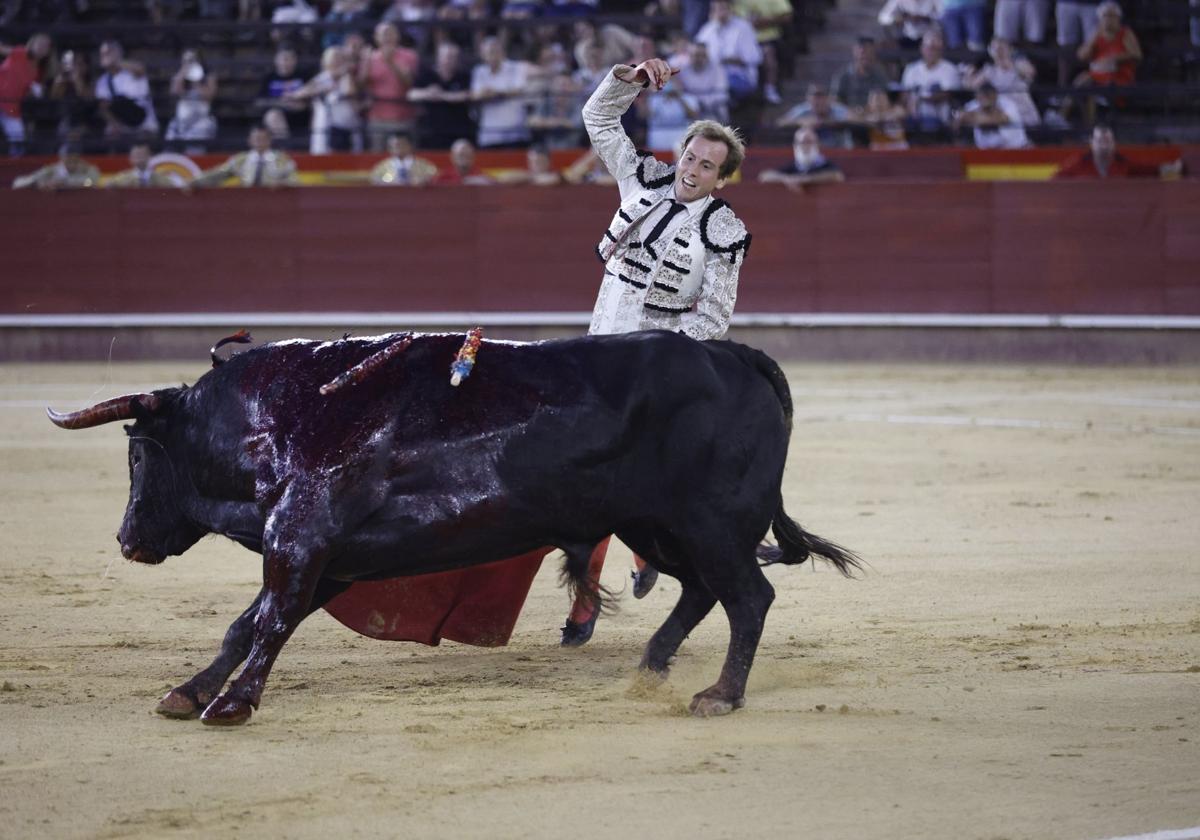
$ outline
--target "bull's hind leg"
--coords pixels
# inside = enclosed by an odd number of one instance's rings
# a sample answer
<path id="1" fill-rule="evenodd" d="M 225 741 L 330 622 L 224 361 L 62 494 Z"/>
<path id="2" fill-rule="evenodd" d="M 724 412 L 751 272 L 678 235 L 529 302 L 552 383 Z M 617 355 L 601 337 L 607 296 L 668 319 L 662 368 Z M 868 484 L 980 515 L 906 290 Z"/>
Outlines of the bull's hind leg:
<path id="1" fill-rule="evenodd" d="M 695 695 L 689 707 L 693 715 L 704 717 L 727 714 L 745 704 L 745 687 L 770 606 L 774 598 L 774 590 L 757 564 L 752 553 L 741 552 L 734 561 L 721 565 L 696 563 L 703 581 L 724 607 L 730 624 L 731 636 L 726 658 L 718 682 Z"/>
<path id="2" fill-rule="evenodd" d="M 261 589 L 253 602 L 230 626 L 224 638 L 221 649 L 210 665 L 187 681 L 168 692 L 156 706 L 156 712 L 170 718 L 187 719 L 196 718 L 221 690 L 236 667 L 243 662 L 251 649 L 253 625 L 263 596 Z M 350 583 L 323 578 L 319 583 L 309 609 L 310 615 L 349 587 Z"/>
<path id="3" fill-rule="evenodd" d="M 641 670 L 653 673 L 663 678 L 668 674 L 670 661 L 686 637 L 709 614 L 717 599 L 695 578 L 683 578 L 680 598 L 665 622 L 649 640 L 640 665 Z"/>

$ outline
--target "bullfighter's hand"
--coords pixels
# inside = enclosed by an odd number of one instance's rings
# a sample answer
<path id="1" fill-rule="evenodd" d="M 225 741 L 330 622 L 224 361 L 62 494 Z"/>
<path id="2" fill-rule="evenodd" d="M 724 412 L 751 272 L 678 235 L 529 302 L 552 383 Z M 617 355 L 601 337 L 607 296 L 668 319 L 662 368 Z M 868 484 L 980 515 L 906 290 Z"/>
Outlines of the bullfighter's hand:
<path id="1" fill-rule="evenodd" d="M 667 62 L 658 58 L 651 58 L 634 67 L 624 66 L 617 71 L 618 78 L 630 83 L 644 85 L 648 83 L 654 86 L 655 90 L 662 90 L 672 77 L 679 72 L 679 68 L 671 68 Z"/>

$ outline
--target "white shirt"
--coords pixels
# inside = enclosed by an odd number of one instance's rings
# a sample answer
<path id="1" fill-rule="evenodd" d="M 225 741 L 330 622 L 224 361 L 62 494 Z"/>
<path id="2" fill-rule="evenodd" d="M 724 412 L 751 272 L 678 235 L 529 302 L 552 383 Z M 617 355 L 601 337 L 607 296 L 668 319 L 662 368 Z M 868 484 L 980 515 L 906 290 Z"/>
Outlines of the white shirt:
<path id="1" fill-rule="evenodd" d="M 731 59 L 739 60 L 745 64 L 744 70 L 752 83 L 757 83 L 758 66 L 762 61 L 762 56 L 753 25 L 744 18 L 733 16 L 722 25 L 711 19 L 702 26 L 695 39 L 707 47 L 710 60 L 720 65 Z"/>
<path id="2" fill-rule="evenodd" d="M 902 75 L 901 85 L 903 89 L 917 93 L 919 97 L 926 97 L 935 90 L 951 91 L 959 89 L 961 85 L 960 73 L 956 67 L 944 59 L 930 67 L 921 59 L 907 65 Z M 915 116 L 936 118 L 947 123 L 950 117 L 950 106 L 948 101 L 940 104 L 921 101 L 917 104 Z"/>
<path id="3" fill-rule="evenodd" d="M 506 59 L 495 72 L 484 62 L 473 67 L 471 82 L 471 93 L 476 94 L 484 90 L 509 94 L 500 98 L 482 102 L 479 107 L 478 145 L 482 147 L 502 144 L 526 142 L 530 136 L 528 125 L 528 103 L 522 94 L 527 86 L 527 64 Z"/>
<path id="4" fill-rule="evenodd" d="M 1028 147 L 1030 143 L 1023 127 L 1020 112 L 1016 105 L 1001 94 L 997 99 L 997 106 L 1009 118 L 1009 125 L 998 127 L 974 127 L 974 137 L 976 146 L 981 149 L 1011 149 Z M 964 113 L 978 112 L 981 108 L 977 100 L 973 100 L 964 107 Z"/>
<path id="5" fill-rule="evenodd" d="M 146 111 L 146 116 L 143 122 L 138 128 L 143 131 L 157 132 L 159 127 L 153 106 L 148 78 L 144 76 L 138 76 L 127 70 L 121 69 L 115 74 L 105 73 L 98 78 L 95 87 L 95 99 L 111 100 L 114 95 L 126 97 L 134 101 Z"/>

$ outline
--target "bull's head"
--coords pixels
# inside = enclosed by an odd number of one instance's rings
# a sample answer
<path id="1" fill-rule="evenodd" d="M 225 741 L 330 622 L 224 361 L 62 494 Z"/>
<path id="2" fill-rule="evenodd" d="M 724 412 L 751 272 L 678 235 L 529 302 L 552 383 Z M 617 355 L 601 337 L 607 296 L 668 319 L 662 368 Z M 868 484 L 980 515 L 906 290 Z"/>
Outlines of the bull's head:
<path id="1" fill-rule="evenodd" d="M 171 410 L 182 389 L 167 389 L 151 393 L 132 394 L 114 398 L 80 411 L 64 415 L 47 408 L 49 419 L 63 429 L 82 429 L 120 420 L 136 420 L 133 425 L 125 427 L 129 438 L 130 495 L 122 523 L 117 536 L 124 557 L 139 562 L 153 564 L 161 563 L 166 556 L 182 554 L 207 532 L 186 517 L 185 500 L 190 492 L 190 484 L 181 464 L 177 464 L 171 454 L 172 435 Z"/>

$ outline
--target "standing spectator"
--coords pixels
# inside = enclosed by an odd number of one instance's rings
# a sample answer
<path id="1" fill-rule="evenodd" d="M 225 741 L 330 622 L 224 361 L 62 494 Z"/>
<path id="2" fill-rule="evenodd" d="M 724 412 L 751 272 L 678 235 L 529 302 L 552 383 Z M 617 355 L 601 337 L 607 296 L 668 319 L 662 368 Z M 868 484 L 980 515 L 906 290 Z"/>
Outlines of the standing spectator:
<path id="1" fill-rule="evenodd" d="M 424 52 L 428 44 L 432 27 L 424 25 L 436 19 L 436 3 L 432 0 L 394 0 L 383 12 L 380 21 L 395 24 L 405 36 L 415 43 L 418 50 Z"/>
<path id="2" fill-rule="evenodd" d="M 329 47 L 322 53 L 322 70 L 302 87 L 286 95 L 285 99 L 297 101 L 309 99 L 313 102 L 310 146 L 310 154 L 325 154 L 331 151 L 361 151 L 362 145 L 358 91 L 354 69 L 344 47 Z"/>
<path id="3" fill-rule="evenodd" d="M 793 127 L 802 126 L 811 127 L 815 130 L 823 145 L 849 148 L 854 145 L 852 133 L 847 126 L 851 118 L 850 110 L 830 97 L 828 89 L 817 81 L 809 84 L 805 102 L 796 105 L 779 118 L 776 124 L 779 127 Z"/>
<path id="4" fill-rule="evenodd" d="M 217 77 L 206 70 L 197 51 L 188 49 L 183 52 L 180 67 L 170 81 L 170 92 L 176 99 L 175 115 L 166 128 L 165 139 L 170 145 L 181 146 L 187 153 L 203 153 L 208 142 L 215 138 L 218 124 L 211 111 L 211 104 L 217 93 Z"/>
<path id="5" fill-rule="evenodd" d="M 480 51 L 481 63 L 473 68 L 471 83 L 472 99 L 478 103 L 479 124 L 477 138 L 479 147 L 526 147 L 530 141 L 530 132 L 527 121 L 527 105 L 525 93 L 529 77 L 527 65 L 507 58 L 499 38 L 492 36 L 482 41 Z"/>
<path id="6" fill-rule="evenodd" d="M 1176 161 L 1157 166 L 1133 162 L 1119 152 L 1112 128 L 1099 123 L 1093 129 L 1089 151 L 1069 158 L 1054 175 L 1054 179 L 1096 179 L 1142 177 L 1177 177 L 1182 170 L 1182 161 Z"/>
<path id="7" fill-rule="evenodd" d="M 712 119 L 724 124 L 728 119 L 728 106 L 729 98 L 727 77 L 723 69 L 711 60 L 707 47 L 702 42 L 693 42 L 688 47 L 686 57 L 683 61 L 672 60 L 672 67 L 679 67 L 679 72 L 672 84 L 694 99 L 699 119 Z"/>
<path id="8" fill-rule="evenodd" d="M 94 93 L 100 114 L 106 123 L 105 135 L 113 141 L 122 141 L 141 134 L 158 134 L 159 124 L 153 107 L 149 83 L 144 65 L 140 62 L 126 59 L 121 45 L 112 39 L 101 43 L 99 51 L 99 65 L 104 72 L 97 80 Z"/>
<path id="9" fill-rule="evenodd" d="M 1142 51 L 1137 37 L 1130 27 L 1123 24 L 1121 7 L 1111 0 L 1107 0 L 1095 8 L 1098 26 L 1092 34 L 1077 50 L 1077 59 L 1088 63 L 1088 69 L 1075 80 L 1076 86 L 1131 85 L 1134 81 L 1137 63 L 1142 60 Z"/>
<path id="10" fill-rule="evenodd" d="M 996 36 L 988 47 L 992 61 L 981 68 L 968 73 L 964 80 L 965 87 L 977 89 L 984 83 L 989 83 L 995 87 L 1002 99 L 1011 102 L 1018 109 L 1021 124 L 1025 126 L 1037 125 L 1040 121 L 1038 110 L 1030 94 L 1030 85 L 1035 81 L 1036 69 L 1025 57 L 1014 54 L 1011 43 Z"/>
<path id="11" fill-rule="evenodd" d="M 1012 103 L 1001 98 L 993 84 L 984 81 L 976 90 L 976 98 L 967 104 L 961 112 L 955 115 L 954 122 L 955 129 L 972 128 L 976 147 L 982 149 L 1014 149 L 1030 146 L 1029 141 L 1021 122 L 1020 114 Z"/>
<path id="12" fill-rule="evenodd" d="M 475 165 L 476 149 L 469 139 L 459 138 L 451 145 L 450 152 L 451 168 L 439 174 L 435 183 L 449 185 L 466 185 L 471 186 L 490 185 L 495 183 L 495 179 L 479 170 Z"/>
<path id="13" fill-rule="evenodd" d="M 902 75 L 901 86 L 906 93 L 906 107 L 912 127 L 917 131 L 938 136 L 943 139 L 950 120 L 950 93 L 960 88 L 960 74 L 956 67 L 943 58 L 944 47 L 941 35 L 932 30 L 921 39 L 921 59 L 907 65 Z"/>
<path id="14" fill-rule="evenodd" d="M 599 27 L 591 20 L 584 18 L 576 21 L 574 25 L 575 42 L 573 51 L 577 66 L 587 65 L 586 51 L 595 44 L 600 48 L 602 57 L 597 61 L 608 70 L 616 64 L 628 63 L 638 51 L 637 36 L 615 24 L 605 24 Z"/>
<path id="15" fill-rule="evenodd" d="M 840 169 L 823 155 L 817 134 L 811 127 L 800 127 L 793 136 L 793 162 L 785 167 L 760 173 L 758 180 L 763 183 L 782 183 L 790 187 L 801 187 L 809 184 L 839 182 L 844 181 L 844 175 Z"/>
<path id="16" fill-rule="evenodd" d="M 755 30 L 759 48 L 762 56 L 763 82 L 763 97 L 769 104 L 779 104 L 782 100 L 778 91 L 779 71 L 778 52 L 783 36 L 783 27 L 790 24 L 793 18 L 793 11 L 791 0 L 734 0 L 734 10 L 736 14 L 750 21 Z"/>
<path id="17" fill-rule="evenodd" d="M 528 117 L 528 124 L 535 143 L 540 146 L 554 149 L 577 148 L 582 144 L 583 128 L 581 114 L 580 89 L 569 75 L 559 74 L 549 78 L 549 87 L 539 86 L 539 92 Z"/>
<path id="18" fill-rule="evenodd" d="M 281 108 L 285 114 L 290 135 L 301 134 L 309 126 L 309 106 L 304 100 L 288 98 L 289 94 L 293 93 L 304 86 L 305 81 L 298 69 L 298 60 L 296 50 L 290 46 L 282 45 L 275 52 L 273 60 L 273 71 L 263 79 L 258 93 L 257 106 L 264 109 Z"/>
<path id="19" fill-rule="evenodd" d="M 263 126 L 255 126 L 250 129 L 248 137 L 249 150 L 232 156 L 222 164 L 201 174 L 191 182 L 193 186 L 218 186 L 231 177 L 236 179 L 241 187 L 275 187 L 295 184 L 295 162 L 286 153 L 271 149 L 271 134 Z"/>
<path id="20" fill-rule="evenodd" d="M 1075 48 L 1091 40 L 1098 26 L 1096 10 L 1101 0 L 1057 0 L 1055 10 L 1057 41 L 1059 48 L 1059 86 L 1066 86 L 1070 80 L 1072 64 L 1067 47 Z"/>
<path id="21" fill-rule="evenodd" d="M 447 149 L 459 137 L 475 135 L 475 126 L 470 115 L 471 83 L 470 75 L 461 67 L 461 50 L 455 43 L 447 41 L 438 46 L 434 67 L 420 70 L 409 94 L 409 102 L 422 103 L 425 110 L 419 124 L 421 144 L 426 148 Z"/>
<path id="22" fill-rule="evenodd" d="M 96 120 L 96 106 L 85 53 L 68 50 L 62 54 L 59 71 L 51 83 L 49 97 L 58 103 L 59 120 L 58 133 L 60 138 L 78 137 L 88 130 Z"/>
<path id="23" fill-rule="evenodd" d="M 56 68 L 50 68 L 53 57 L 51 40 L 47 34 L 39 33 L 32 35 L 24 46 L 12 46 L 0 45 L 0 54 L 6 57 L 0 65 L 0 119 L 7 142 L 10 156 L 18 156 L 24 153 L 25 129 L 21 108 L 22 99 L 36 91 L 40 93 L 42 80 L 51 80 L 56 74 Z"/>
<path id="24" fill-rule="evenodd" d="M 417 52 L 399 45 L 399 31 L 393 23 L 382 22 L 377 25 L 374 32 L 376 47 L 364 54 L 358 72 L 358 82 L 368 98 L 367 129 L 369 144 L 372 151 L 382 151 L 388 135 L 402 131 L 412 131 L 417 109 L 406 100 L 418 69 L 419 61 Z"/>
<path id="25" fill-rule="evenodd" d="M 100 179 L 100 174 L 97 168 L 83 160 L 79 148 L 74 144 L 64 144 L 60 149 L 58 162 L 43 167 L 28 175 L 17 177 L 13 183 L 13 189 L 21 189 L 33 187 L 44 190 L 71 188 L 87 188 L 97 186 Z"/>
<path id="26" fill-rule="evenodd" d="M 986 42 L 985 31 L 987 6 L 985 0 L 942 0 L 943 11 L 941 21 L 946 45 L 951 49 L 961 49 L 964 45 L 972 51 L 982 51 Z"/>
<path id="27" fill-rule="evenodd" d="M 1013 43 L 1023 40 L 1031 44 L 1040 44 L 1045 40 L 1049 13 L 1051 5 L 1050 0 L 997 0 L 995 8 L 993 33 L 995 37 Z"/>
<path id="28" fill-rule="evenodd" d="M 887 88 L 890 81 L 886 72 L 876 58 L 876 46 L 873 38 L 861 35 L 852 46 L 852 61 L 833 77 L 830 91 L 835 100 L 852 109 L 866 107 L 870 91 L 879 88 Z"/>
<path id="29" fill-rule="evenodd" d="M 584 46 L 582 58 L 572 77 L 578 89 L 583 92 L 585 96 L 590 94 L 598 85 L 603 78 L 611 69 L 613 65 L 604 63 L 604 50 L 602 45 L 595 41 L 591 41 Z"/>
<path id="30" fill-rule="evenodd" d="M 710 58 L 725 69 L 731 98 L 736 102 L 755 94 L 758 83 L 758 68 L 762 61 L 762 55 L 753 26 L 746 19 L 733 15 L 731 0 L 712 0 L 710 7 L 710 18 L 697 35 L 696 40 L 706 45 Z"/>
<path id="31" fill-rule="evenodd" d="M 673 152 L 678 148 L 693 121 L 699 118 L 699 108 L 695 97 L 686 93 L 680 88 L 673 84 L 661 90 L 656 96 L 644 98 L 640 104 L 645 106 L 646 120 L 646 148 L 651 151 Z"/>
<path id="32" fill-rule="evenodd" d="M 902 48 L 916 47 L 928 32 L 937 30 L 942 11 L 942 0 L 887 0 L 878 16 L 878 22 L 898 44 Z"/>
<path id="33" fill-rule="evenodd" d="M 150 166 L 151 156 L 151 148 L 147 142 L 135 142 L 131 147 L 129 154 L 131 168 L 118 173 L 107 180 L 105 186 L 109 188 L 171 188 L 176 185 L 169 177 L 156 171 Z"/>
<path id="34" fill-rule="evenodd" d="M 388 157 L 374 166 L 370 174 L 370 183 L 379 186 L 422 186 L 433 181 L 438 173 L 437 167 L 430 161 L 416 156 L 413 136 L 407 132 L 397 132 L 387 138 Z"/>

